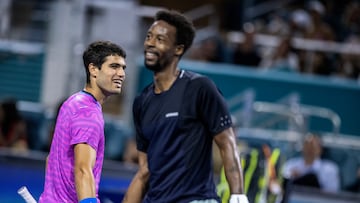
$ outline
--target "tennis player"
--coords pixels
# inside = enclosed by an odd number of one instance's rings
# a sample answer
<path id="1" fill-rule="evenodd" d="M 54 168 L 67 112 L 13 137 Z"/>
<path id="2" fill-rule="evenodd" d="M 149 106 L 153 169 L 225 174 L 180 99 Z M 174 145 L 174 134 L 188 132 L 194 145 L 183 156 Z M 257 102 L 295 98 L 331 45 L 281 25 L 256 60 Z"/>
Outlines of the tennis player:
<path id="1" fill-rule="evenodd" d="M 123 82 L 125 78 L 125 72 L 126 64 L 125 60 L 126 54 L 124 50 L 116 44 L 106 41 L 96 41 L 89 45 L 83 54 L 83 59 L 86 75 L 86 83 L 85 88 L 69 97 L 62 105 L 58 116 L 49 154 L 47 158 L 45 181 L 44 190 L 40 197 L 39 203 L 57 203 L 61 202 L 72 203 L 92 203 L 99 202 L 98 193 L 100 179 L 104 156 L 104 121 L 102 111 L 102 104 L 110 95 L 119 94 L 121 91 Z"/>
<path id="2" fill-rule="evenodd" d="M 243 183 L 242 172 L 230 115 L 223 97 L 213 82 L 204 76 L 178 68 L 178 64 L 181 58 L 191 45 L 195 34 L 195 30 L 192 23 L 182 14 L 176 11 L 161 10 L 157 13 L 154 22 L 148 30 L 144 44 L 144 56 L 145 66 L 153 72 L 153 82 L 142 91 L 136 98 L 133 105 L 133 114 L 136 131 L 137 148 L 139 152 L 139 168 L 132 181 L 123 200 L 124 203 L 136 203 L 140 202 L 151 203 L 214 203 L 219 202 L 213 177 L 212 164 L 212 145 L 213 139 L 220 149 L 227 179 L 232 194 L 230 202 L 248 203 L 248 199 L 243 193 Z"/>

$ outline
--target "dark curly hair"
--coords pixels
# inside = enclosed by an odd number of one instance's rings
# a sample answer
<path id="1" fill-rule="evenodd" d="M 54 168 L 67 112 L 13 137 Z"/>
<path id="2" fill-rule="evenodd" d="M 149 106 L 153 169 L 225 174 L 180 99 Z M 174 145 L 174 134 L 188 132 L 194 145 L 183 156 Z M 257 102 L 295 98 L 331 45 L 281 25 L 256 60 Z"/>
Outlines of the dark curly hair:
<path id="1" fill-rule="evenodd" d="M 180 44 L 184 45 L 184 54 L 188 48 L 192 46 L 193 40 L 195 36 L 195 28 L 193 24 L 186 16 L 179 12 L 175 10 L 161 10 L 156 13 L 155 17 L 155 21 L 162 20 L 175 27 L 176 29 L 176 44 Z"/>
<path id="2" fill-rule="evenodd" d="M 88 67 L 90 63 L 92 63 L 97 67 L 100 69 L 102 64 L 104 63 L 107 56 L 116 55 L 126 58 L 126 53 L 124 49 L 118 45 L 109 41 L 96 41 L 92 43 L 91 43 L 84 52 L 83 55 L 83 61 L 86 73 L 86 82 L 89 83 L 90 81 L 90 75 Z"/>

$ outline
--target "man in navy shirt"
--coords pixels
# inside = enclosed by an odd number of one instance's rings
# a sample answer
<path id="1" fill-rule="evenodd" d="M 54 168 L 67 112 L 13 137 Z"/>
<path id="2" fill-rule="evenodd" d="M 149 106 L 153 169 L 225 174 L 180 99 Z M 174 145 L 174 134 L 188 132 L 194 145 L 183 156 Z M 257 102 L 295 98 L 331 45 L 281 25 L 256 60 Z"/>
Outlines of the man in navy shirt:
<path id="1" fill-rule="evenodd" d="M 214 139 L 220 149 L 231 194 L 230 202 L 248 203 L 247 197 L 243 193 L 243 183 L 242 172 L 230 115 L 223 97 L 213 82 L 206 77 L 192 72 L 183 70 L 178 67 L 178 62 L 192 43 L 195 35 L 195 30 L 192 23 L 185 16 L 178 12 L 162 10 L 157 13 L 154 22 L 148 30 L 144 44 L 144 55 L 145 65 L 149 70 L 153 71 L 154 79 L 152 83 L 144 89 L 140 95 L 136 97 L 133 106 L 133 113 L 136 132 L 136 138 L 138 153 L 139 169 L 132 181 L 124 198 L 123 202 L 169 203 L 187 203 L 192 202 L 215 203 L 221 201 L 216 193 L 216 189 L 213 177 L 212 164 L 212 144 Z"/>

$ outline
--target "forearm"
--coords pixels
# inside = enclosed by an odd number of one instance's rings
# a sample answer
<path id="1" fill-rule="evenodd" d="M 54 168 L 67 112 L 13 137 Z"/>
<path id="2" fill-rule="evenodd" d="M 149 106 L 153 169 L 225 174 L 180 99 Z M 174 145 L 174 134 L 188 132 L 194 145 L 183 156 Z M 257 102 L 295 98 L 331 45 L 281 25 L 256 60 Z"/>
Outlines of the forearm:
<path id="1" fill-rule="evenodd" d="M 150 174 L 149 172 L 147 160 L 147 155 L 143 152 L 139 151 L 138 155 L 139 159 L 139 168 L 132 181 L 129 187 L 123 200 L 123 203 L 138 203 L 142 202 L 142 200 L 146 193 L 148 188 L 148 182 Z"/>
<path id="2" fill-rule="evenodd" d="M 239 156 L 236 154 L 231 152 L 231 150 L 228 152 L 224 152 L 223 156 L 223 160 L 225 173 L 226 178 L 230 188 L 230 193 L 233 194 L 242 194 L 244 193 L 243 184 L 243 179 Z"/>
<path id="3" fill-rule="evenodd" d="M 231 194 L 244 194 L 243 184 L 243 180 L 242 171 L 240 163 L 240 159 L 236 143 L 236 138 L 233 132 L 232 128 L 228 128 L 215 136 L 214 138 L 217 145 L 220 151 L 223 162 L 225 173 L 226 178 L 229 185 Z"/>
<path id="4" fill-rule="evenodd" d="M 77 195 L 79 201 L 83 199 L 92 197 L 96 197 L 95 181 L 94 178 L 93 174 L 91 170 L 87 170 L 77 169 L 79 170 L 75 170 L 75 183 Z"/>
<path id="5" fill-rule="evenodd" d="M 225 174 L 228 183 L 230 188 L 230 196 L 229 203 L 249 203 L 248 199 L 244 192 L 243 185 L 243 179 L 242 172 L 239 155 L 234 137 L 235 136 L 228 136 L 221 141 L 221 137 L 217 138 L 217 142 L 221 149 L 221 154 L 223 159 Z"/>
<path id="6" fill-rule="evenodd" d="M 147 191 L 147 186 L 145 182 L 143 181 L 142 180 L 139 173 L 137 173 L 129 186 L 125 196 L 123 200 L 123 203 L 140 203 L 145 195 Z"/>

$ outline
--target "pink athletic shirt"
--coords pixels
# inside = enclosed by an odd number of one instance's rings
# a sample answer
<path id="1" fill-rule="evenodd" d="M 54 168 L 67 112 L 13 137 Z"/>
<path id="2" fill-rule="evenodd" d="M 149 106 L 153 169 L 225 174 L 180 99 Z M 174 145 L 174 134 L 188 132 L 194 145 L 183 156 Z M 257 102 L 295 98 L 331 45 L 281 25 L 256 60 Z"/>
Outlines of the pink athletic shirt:
<path id="1" fill-rule="evenodd" d="M 53 138 L 49 155 L 45 178 L 44 190 L 40 197 L 39 203 L 76 203 L 78 202 L 75 184 L 74 171 L 74 145 L 81 143 L 86 143 L 96 150 L 96 160 L 93 172 L 96 184 L 96 194 L 99 203 L 98 192 L 104 156 L 104 146 L 105 142 L 104 137 L 104 121 L 101 106 L 91 94 L 81 91 L 69 97 L 63 104 L 60 110 L 57 120 Z"/>

